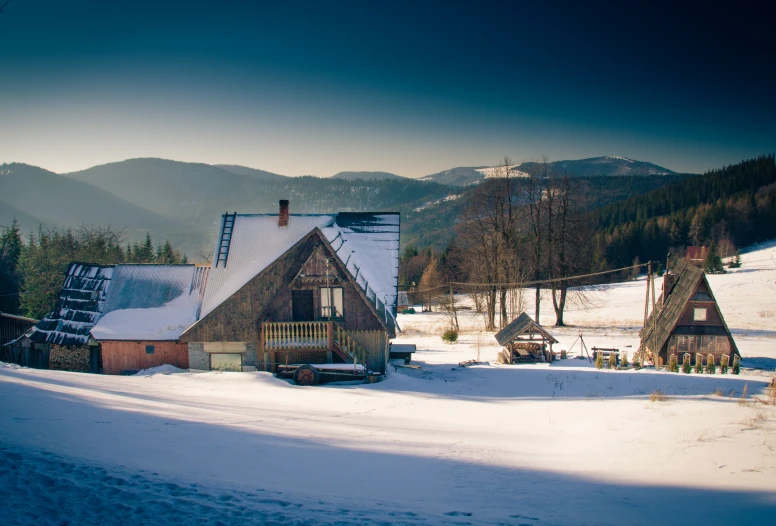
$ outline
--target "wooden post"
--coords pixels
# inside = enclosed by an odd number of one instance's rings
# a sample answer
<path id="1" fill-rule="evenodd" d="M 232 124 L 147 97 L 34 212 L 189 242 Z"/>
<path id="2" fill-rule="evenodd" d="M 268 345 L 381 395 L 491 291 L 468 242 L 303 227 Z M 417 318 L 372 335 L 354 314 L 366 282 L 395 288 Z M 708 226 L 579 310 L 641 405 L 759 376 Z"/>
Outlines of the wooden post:
<path id="1" fill-rule="evenodd" d="M 658 314 L 655 309 L 656 300 L 655 295 L 654 276 L 651 280 L 652 284 L 653 319 L 652 329 L 653 341 L 653 352 L 655 367 L 657 371 L 659 368 L 659 349 L 657 349 L 657 338 L 656 331 Z M 651 276 L 652 269 L 651 261 L 649 268 Z"/>
<path id="2" fill-rule="evenodd" d="M 646 356 L 646 347 L 648 312 L 649 306 L 650 284 L 651 275 L 652 274 L 648 273 L 646 287 L 646 293 L 644 314 L 644 318 L 641 341 L 640 344 L 640 366 L 644 368 L 644 363 Z"/>
<path id="3" fill-rule="evenodd" d="M 652 305 L 653 313 L 654 313 L 656 306 L 655 284 L 655 280 L 652 276 L 650 280 L 651 281 L 652 299 Z M 649 265 L 649 273 L 651 277 L 652 275 L 652 263 L 650 260 Z"/>

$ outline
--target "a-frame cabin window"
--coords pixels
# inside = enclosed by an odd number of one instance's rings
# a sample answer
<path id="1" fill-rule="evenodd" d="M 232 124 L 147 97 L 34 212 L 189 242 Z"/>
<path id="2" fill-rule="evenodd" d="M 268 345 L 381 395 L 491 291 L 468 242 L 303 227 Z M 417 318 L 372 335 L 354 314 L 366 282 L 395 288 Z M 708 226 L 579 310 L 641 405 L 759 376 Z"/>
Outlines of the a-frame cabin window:
<path id="1" fill-rule="evenodd" d="M 693 316 L 693 320 L 696 321 L 707 321 L 707 309 L 705 308 L 701 308 L 697 307 L 695 308 L 694 309 Z"/>
<path id="2" fill-rule="evenodd" d="M 339 287 L 333 288 L 320 288 L 321 302 L 321 318 L 341 318 L 343 315 L 343 288 Z"/>

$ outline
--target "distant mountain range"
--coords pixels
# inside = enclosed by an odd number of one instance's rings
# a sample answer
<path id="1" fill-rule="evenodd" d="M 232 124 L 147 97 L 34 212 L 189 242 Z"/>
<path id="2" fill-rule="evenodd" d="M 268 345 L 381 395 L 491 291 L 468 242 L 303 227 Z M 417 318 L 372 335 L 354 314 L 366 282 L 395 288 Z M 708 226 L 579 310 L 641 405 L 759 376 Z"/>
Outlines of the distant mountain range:
<path id="1" fill-rule="evenodd" d="M 632 160 L 622 157 L 607 156 L 578 160 L 567 160 L 547 163 L 550 168 L 559 173 L 567 172 L 571 176 L 646 176 L 675 174 L 671 170 L 648 162 Z M 513 170 L 517 172 L 527 173 L 538 168 L 539 163 L 526 162 L 516 166 Z"/>
<path id="2" fill-rule="evenodd" d="M 632 160 L 622 157 L 606 156 L 579 160 L 566 160 L 547 163 L 548 169 L 558 173 L 566 173 L 570 176 L 580 177 L 603 176 L 647 176 L 675 174 L 673 171 L 648 162 Z M 459 167 L 422 177 L 421 180 L 436 182 L 440 184 L 457 185 L 461 186 L 475 184 L 499 172 L 495 167 Z M 540 163 L 532 162 L 526 162 L 511 167 L 512 173 L 517 176 L 524 176 L 539 168 Z"/>
<path id="3" fill-rule="evenodd" d="M 459 209 L 467 203 L 464 193 L 499 170 L 489 167 L 460 167 L 416 179 L 385 172 L 342 172 L 326 178 L 308 176 L 290 177 L 258 169 L 234 165 L 212 165 L 151 158 L 138 158 L 98 166 L 62 175 L 33 166 L 17 163 L 0 165 L 0 226 L 8 225 L 16 217 L 25 232 L 36 230 L 39 224 L 73 229 L 85 224 L 126 230 L 129 242 L 140 239 L 148 230 L 157 241 L 168 238 L 179 248 L 191 255 L 208 252 L 223 212 L 271 213 L 276 211 L 278 199 L 291 199 L 291 213 L 329 213 L 337 211 L 400 211 L 403 217 L 402 242 L 442 244 L 450 235 Z M 619 178 L 608 200 L 636 195 L 668 183 L 657 175 L 674 173 L 653 164 L 612 157 L 560 162 L 551 165 L 558 170 L 565 169 L 577 176 L 602 175 L 645 175 L 654 177 Z M 515 176 L 534 167 L 530 162 L 513 167 Z"/>
<path id="4" fill-rule="evenodd" d="M 433 181 L 442 184 L 455 185 L 460 186 L 477 183 L 485 178 L 485 173 L 478 171 L 488 167 L 459 167 L 422 177 L 420 180 L 429 181 Z"/>
<path id="5" fill-rule="evenodd" d="M 38 223 L 76 227 L 86 223 L 106 227 L 110 225 L 118 229 L 125 228 L 133 230 L 152 231 L 168 227 L 183 228 L 183 224 L 158 214 L 93 185 L 26 164 L 13 163 L 0 165 L 0 217 L 6 226 L 14 216 L 26 229 L 37 228 Z"/>

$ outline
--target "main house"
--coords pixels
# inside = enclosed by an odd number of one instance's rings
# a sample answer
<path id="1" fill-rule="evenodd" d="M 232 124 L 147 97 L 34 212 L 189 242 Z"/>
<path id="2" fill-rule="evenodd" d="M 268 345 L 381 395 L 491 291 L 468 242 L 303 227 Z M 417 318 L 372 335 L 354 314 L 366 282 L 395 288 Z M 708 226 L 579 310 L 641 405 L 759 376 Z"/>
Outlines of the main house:
<path id="1" fill-rule="evenodd" d="M 288 201 L 281 200 L 278 214 L 223 214 L 199 320 L 181 334 L 180 341 L 188 344 L 190 368 L 201 370 L 262 370 L 276 372 L 278 368 L 290 364 L 359 364 L 370 371 L 384 373 L 389 355 L 389 340 L 396 335 L 400 217 L 398 213 L 367 213 L 345 212 L 334 214 L 290 215 Z"/>

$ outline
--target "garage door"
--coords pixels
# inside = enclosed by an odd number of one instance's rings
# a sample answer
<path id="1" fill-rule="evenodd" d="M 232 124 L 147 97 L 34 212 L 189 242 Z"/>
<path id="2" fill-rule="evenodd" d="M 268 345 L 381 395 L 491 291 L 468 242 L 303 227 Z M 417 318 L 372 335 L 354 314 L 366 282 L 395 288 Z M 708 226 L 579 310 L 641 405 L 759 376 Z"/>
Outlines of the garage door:
<path id="1" fill-rule="evenodd" d="M 235 371 L 239 372 L 242 371 L 242 354 L 210 354 L 211 370 L 228 371 Z"/>

